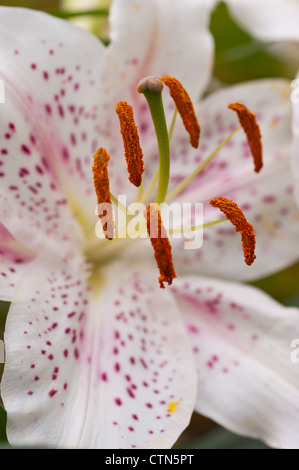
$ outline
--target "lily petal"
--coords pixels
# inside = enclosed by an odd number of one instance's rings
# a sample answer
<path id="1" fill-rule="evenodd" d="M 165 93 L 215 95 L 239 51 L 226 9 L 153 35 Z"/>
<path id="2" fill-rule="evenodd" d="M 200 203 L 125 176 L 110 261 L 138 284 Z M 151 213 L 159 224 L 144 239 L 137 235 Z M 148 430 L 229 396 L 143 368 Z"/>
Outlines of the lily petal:
<path id="1" fill-rule="evenodd" d="M 51 447 L 112 448 L 128 448 L 132 447 L 161 448 L 172 446 L 188 423 L 194 407 L 196 392 L 195 364 L 188 338 L 171 292 L 162 293 L 158 286 L 155 267 L 123 264 L 118 262 L 93 281 L 93 287 L 102 282 L 94 291 L 86 291 L 85 272 L 77 257 L 60 260 L 52 253 L 39 258 L 31 265 L 30 278 L 25 275 L 19 284 L 18 297 L 24 300 L 13 304 L 8 315 L 5 339 L 7 354 L 2 386 L 2 396 L 8 415 L 8 438 L 12 445 L 47 445 Z M 126 281 L 122 275 L 126 271 Z M 151 268 L 154 274 L 151 278 Z"/>
<path id="2" fill-rule="evenodd" d="M 212 40 L 208 28 L 208 10 L 205 6 L 189 0 L 182 5 L 180 1 L 171 2 L 116 0 L 111 6 L 111 44 L 107 49 L 92 35 L 68 23 L 39 12 L 23 9 L 2 7 L 0 11 L 2 26 L 1 75 L 6 87 L 6 102 L 3 106 L 2 124 L 5 144 L 1 149 L 1 157 L 12 154 L 20 161 L 10 172 L 21 172 L 28 182 L 21 181 L 25 193 L 17 194 L 22 200 L 37 193 L 56 207 L 43 186 L 62 189 L 59 199 L 66 197 L 74 214 L 86 225 L 93 226 L 96 201 L 93 192 L 91 172 L 91 159 L 98 146 L 105 146 L 112 156 L 109 175 L 112 182 L 112 192 L 116 186 L 120 194 L 128 194 L 130 186 L 124 177 L 125 165 L 121 139 L 115 139 L 119 132 L 115 109 L 117 102 L 126 99 L 134 105 L 139 102 L 136 110 L 141 116 L 140 129 L 144 131 L 151 129 L 148 108 L 136 91 L 138 81 L 146 75 L 156 74 L 161 76 L 167 73 L 177 75 L 186 81 L 196 97 L 202 92 L 209 79 L 212 57 Z M 40 188 L 35 180 L 42 173 L 46 173 L 47 183 Z M 3 157 L 1 174 L 7 176 L 7 166 Z M 20 173 L 10 175 L 15 187 Z M 188 24 L 188 35 L 183 34 L 182 27 Z M 14 233 L 12 222 L 8 227 Z M 186 72 L 192 67 L 193 75 Z M 18 31 L 18 35 L 12 35 L 12 31 Z M 152 140 L 152 133 L 146 133 Z M 198 26 L 198 16 L 202 20 Z M 31 156 L 31 165 L 27 162 Z M 190 53 L 185 54 L 186 47 Z M 63 219 L 68 219 L 65 213 Z"/>
<path id="3" fill-rule="evenodd" d="M 104 90 L 102 104 L 104 121 L 100 125 L 102 146 L 106 147 L 111 157 L 109 170 L 112 192 L 114 187 L 118 187 L 118 194 L 131 194 L 132 190 L 125 177 L 126 169 L 118 121 L 115 114 L 115 107 L 118 101 L 126 101 L 133 106 L 144 155 L 146 155 L 144 181 L 150 180 L 154 172 L 158 156 L 156 138 L 149 109 L 143 95 L 137 94 L 137 86 L 140 80 L 148 76 L 160 76 L 169 75 L 177 77 L 185 86 L 193 100 L 197 100 L 208 84 L 213 63 L 213 40 L 208 28 L 210 8 L 206 2 L 171 0 L 116 0 L 111 4 L 110 17 L 110 32 L 111 42 L 106 50 L 103 83 Z M 174 111 L 174 104 L 167 90 L 163 91 L 163 99 L 166 115 L 169 122 Z"/>
<path id="4" fill-rule="evenodd" d="M 18 282 L 26 270 L 28 270 L 28 266 L 35 256 L 35 254 L 31 252 L 25 247 L 16 241 L 12 236 L 1 223 L 0 226 L 0 299 L 4 301 L 12 301 L 16 291 Z"/>
<path id="5" fill-rule="evenodd" d="M 70 210 L 66 205 L 66 199 L 77 218 L 90 216 L 93 222 L 96 203 L 92 184 L 91 167 L 92 156 L 98 145 L 99 131 L 97 127 L 99 110 L 97 100 L 100 93 L 101 73 L 103 69 L 104 46 L 92 35 L 66 22 L 40 12 L 19 8 L 0 7 L 1 31 L 0 75 L 5 85 L 5 103 L 1 105 L 1 144 L 0 148 L 1 176 L 1 220 L 17 239 L 28 242 L 33 249 L 35 245 L 40 246 L 47 233 L 56 238 L 70 237 L 77 232 Z M 62 220 L 64 227 L 56 227 Z M 30 224 L 31 232 L 26 233 Z"/>
<path id="6" fill-rule="evenodd" d="M 297 308 L 285 308 L 258 289 L 238 284 L 210 279 L 189 277 L 184 280 L 178 280 L 175 290 L 175 296 L 185 319 L 185 323 L 196 356 L 198 383 L 197 411 L 239 434 L 261 439 L 273 447 L 284 448 L 298 448 L 299 398 L 299 369 L 290 356 L 294 353 L 291 343 L 299 337 L 299 312 Z"/>
<path id="7" fill-rule="evenodd" d="M 263 0 L 262 2 L 258 0 L 226 0 L 233 18 L 246 30 L 254 36 L 265 41 L 279 41 L 284 40 L 295 41 L 299 40 L 298 22 L 299 8 L 299 3 L 295 0 Z"/>
<path id="8" fill-rule="evenodd" d="M 177 272 L 201 273 L 239 280 L 251 280 L 268 275 L 295 262 L 299 256 L 298 245 L 296 241 L 299 235 L 298 212 L 294 202 L 290 161 L 291 125 L 290 82 L 282 80 L 262 80 L 227 88 L 214 94 L 202 101 L 200 105 L 199 120 L 202 124 L 202 137 L 198 151 L 190 150 L 187 154 L 184 145 L 177 142 L 173 146 L 174 151 L 171 170 L 173 177 L 172 187 L 193 171 L 229 134 L 238 124 L 235 114 L 226 107 L 228 103 L 239 101 L 245 104 L 256 116 L 261 129 L 262 137 L 264 166 L 259 174 L 255 174 L 253 161 L 245 135 L 242 128 L 197 176 L 189 186 L 176 197 L 178 201 L 204 203 L 204 223 L 219 219 L 224 215 L 211 207 L 209 202 L 211 198 L 222 196 L 236 201 L 244 212 L 247 219 L 253 226 L 257 242 L 256 252 L 257 258 L 250 268 L 244 265 L 240 240 L 229 222 L 205 229 L 203 247 L 195 252 L 191 250 L 183 250 L 183 240 L 176 240 L 173 244 L 174 260 Z M 190 221 L 185 221 L 185 227 L 190 226 Z"/>
<path id="9" fill-rule="evenodd" d="M 138 81 L 147 76 L 155 76 L 172 75 L 177 77 L 189 91 L 191 98 L 196 99 L 203 92 L 208 83 L 210 77 L 213 58 L 213 40 L 209 28 L 209 19 L 210 7 L 207 3 L 188 0 L 182 4 L 179 0 L 141 0 L 137 3 L 132 0 L 116 0 L 112 3 L 110 15 L 110 27 L 111 45 L 107 50 L 113 61 L 114 69 L 113 74 L 115 78 L 122 78 L 122 83 L 113 84 L 118 86 L 123 84 L 137 96 L 136 91 Z M 114 72 L 118 70 L 118 77 Z M 121 99 L 127 100 L 126 96 Z"/>

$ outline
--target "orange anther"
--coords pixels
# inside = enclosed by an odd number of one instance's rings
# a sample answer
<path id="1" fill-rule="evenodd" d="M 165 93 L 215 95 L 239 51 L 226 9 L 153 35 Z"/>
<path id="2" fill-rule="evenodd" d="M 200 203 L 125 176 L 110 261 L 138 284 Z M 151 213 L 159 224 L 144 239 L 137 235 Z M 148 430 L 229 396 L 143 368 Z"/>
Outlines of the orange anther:
<path id="1" fill-rule="evenodd" d="M 228 105 L 228 108 L 233 110 L 237 112 L 240 123 L 243 128 L 245 133 L 253 156 L 255 168 L 255 172 L 259 172 L 263 166 L 262 155 L 262 149 L 261 134 L 259 126 L 256 120 L 256 116 L 244 105 L 237 102 Z"/>
<path id="2" fill-rule="evenodd" d="M 116 113 L 118 114 L 120 125 L 120 131 L 122 135 L 129 177 L 129 181 L 137 187 L 139 187 L 142 181 L 142 174 L 144 170 L 143 159 L 143 155 L 139 140 L 138 130 L 134 120 L 133 109 L 126 101 L 120 101 L 116 107 Z"/>
<path id="3" fill-rule="evenodd" d="M 156 262 L 160 272 L 159 282 L 161 288 L 165 288 L 163 282 L 167 282 L 169 286 L 172 284 L 172 280 L 177 277 L 174 269 L 171 250 L 171 246 L 165 229 L 163 224 L 159 210 L 156 204 L 149 204 L 146 209 L 147 230 L 154 250 Z"/>
<path id="4" fill-rule="evenodd" d="M 255 253 L 255 236 L 252 225 L 248 222 L 243 213 L 236 203 L 232 201 L 222 197 L 218 197 L 210 200 L 210 204 L 214 207 L 219 208 L 225 215 L 230 222 L 235 226 L 235 230 L 241 233 L 241 237 L 244 256 L 245 261 L 247 265 L 251 265 L 256 258 Z"/>
<path id="5" fill-rule="evenodd" d="M 99 218 L 102 219 L 105 217 L 106 221 L 102 221 L 103 226 L 103 230 L 106 238 L 110 240 L 113 239 L 114 233 L 113 210 L 112 204 L 110 196 L 109 182 L 108 171 L 108 163 L 110 156 L 104 148 L 99 148 L 94 155 L 94 164 L 92 169 L 93 173 L 93 178 L 95 190 L 97 197 L 98 206 L 104 204 L 104 209 L 103 213 L 99 214 Z"/>
<path id="6" fill-rule="evenodd" d="M 199 144 L 200 131 L 200 127 L 198 123 L 192 102 L 187 92 L 182 85 L 175 77 L 165 76 L 161 78 L 164 83 L 169 88 L 170 94 L 174 101 L 178 111 L 181 116 L 184 125 L 190 137 L 190 142 L 193 147 L 197 148 Z"/>

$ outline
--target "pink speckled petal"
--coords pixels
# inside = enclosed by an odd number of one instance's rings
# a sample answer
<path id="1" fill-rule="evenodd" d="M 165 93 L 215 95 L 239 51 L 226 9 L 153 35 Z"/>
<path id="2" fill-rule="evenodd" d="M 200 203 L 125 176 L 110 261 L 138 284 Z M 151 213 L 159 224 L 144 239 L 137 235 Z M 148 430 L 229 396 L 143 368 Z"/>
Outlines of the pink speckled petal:
<path id="1" fill-rule="evenodd" d="M 236 433 L 263 440 L 271 446 L 281 448 L 298 448 L 299 416 L 299 371 L 298 364 L 291 360 L 297 354 L 291 344 L 299 335 L 299 312 L 297 308 L 288 308 L 284 307 L 256 288 L 234 283 L 192 277 L 177 281 L 174 293 L 185 319 L 185 323 L 192 345 L 197 364 L 198 392 L 196 410 Z"/>
<path id="2" fill-rule="evenodd" d="M 24 277 L 20 283 L 18 294 L 24 301 L 13 304 L 8 315 L 5 339 L 7 353 L 4 375 L 2 382 L 2 395 L 8 414 L 8 439 L 14 445 L 47 445 L 51 447 L 112 448 L 163 448 L 172 446 L 187 425 L 194 407 L 196 395 L 196 378 L 194 358 L 179 312 L 170 291 L 163 291 L 158 287 L 156 267 L 118 263 L 109 267 L 93 280 L 93 286 L 99 285 L 98 290 L 90 291 L 86 288 L 84 268 L 77 257 L 60 260 L 52 253 L 39 258 L 32 264 L 30 278 Z"/>
<path id="3" fill-rule="evenodd" d="M 125 100 L 133 106 L 137 124 L 145 157 L 145 165 L 144 182 L 149 181 L 154 172 L 158 156 L 156 138 L 151 118 L 145 98 L 137 92 L 138 81 L 147 76 L 160 76 L 169 75 L 177 77 L 184 85 L 193 100 L 197 100 L 203 92 L 210 78 L 213 56 L 213 40 L 208 28 L 210 3 L 191 0 L 141 0 L 137 2 L 133 0 L 115 0 L 112 4 L 110 15 L 111 43 L 107 49 L 105 59 L 103 108 L 105 121 L 102 126 L 104 146 L 111 152 L 110 175 L 120 194 L 128 192 L 128 185 L 125 178 L 126 170 L 122 149 L 122 144 L 118 122 L 115 116 L 115 106 L 118 101 Z M 166 87 L 163 92 L 163 99 L 169 124 L 174 110 L 174 105 Z M 182 130 L 184 136 L 186 131 Z"/>
<path id="4" fill-rule="evenodd" d="M 212 208 L 209 202 L 211 198 L 221 196 L 234 200 L 243 210 L 247 219 L 253 226 L 256 236 L 256 260 L 250 268 L 244 264 L 240 237 L 229 222 L 205 229 L 202 249 L 194 250 L 183 250 L 183 240 L 173 240 L 174 257 L 178 273 L 203 273 L 238 280 L 252 280 L 268 275 L 293 263 L 299 258 L 298 238 L 299 234 L 298 213 L 292 196 L 293 184 L 290 163 L 291 129 L 290 82 L 281 80 L 263 80 L 235 86 L 216 93 L 201 102 L 199 115 L 202 126 L 201 142 L 198 150 L 186 150 L 187 144 L 173 145 L 174 158 L 171 171 L 172 177 L 172 187 L 190 173 L 238 124 L 238 119 L 234 112 L 227 108 L 227 104 L 238 101 L 248 106 L 256 115 L 261 128 L 264 157 L 264 165 L 259 174 L 255 173 L 253 161 L 244 132 L 241 129 L 195 179 L 187 189 L 175 198 L 179 202 L 204 203 L 204 222 L 209 222 L 224 217 L 218 209 Z M 185 221 L 186 227 L 190 226 L 190 221 Z"/>
<path id="5" fill-rule="evenodd" d="M 35 255 L 15 240 L 2 224 L 0 224 L 0 300 L 8 301 L 12 301 L 14 297 L 19 279 L 28 269 L 30 262 L 34 259 Z"/>
<path id="6" fill-rule="evenodd" d="M 5 86 L 5 103 L 0 104 L 1 136 L 0 152 L 1 212 L 1 221 L 22 242 L 27 241 L 33 249 L 47 243 L 46 234 L 50 234 L 52 239 L 74 238 L 78 236 L 72 212 L 80 221 L 93 227 L 96 200 L 93 188 L 91 171 L 93 151 L 99 146 L 98 111 L 100 93 L 101 73 L 103 69 L 104 46 L 92 35 L 66 22 L 36 11 L 16 8 L 0 7 L 1 31 L 0 74 Z"/>
<path id="7" fill-rule="evenodd" d="M 133 0 L 115 0 L 112 4 L 110 16 L 111 34 L 112 43 L 108 51 L 114 60 L 114 66 L 123 79 L 123 83 L 135 93 L 136 88 L 132 88 L 143 78 L 147 76 L 153 76 L 173 75 L 183 82 L 193 99 L 198 98 L 203 92 L 208 83 L 210 77 L 213 58 L 213 41 L 209 28 L 209 15 L 211 7 L 210 2 L 200 2 L 193 0 L 187 0 L 183 3 L 179 0 L 141 0 L 137 2 Z"/>
<path id="8" fill-rule="evenodd" d="M 254 36 L 264 41 L 279 41 L 283 40 L 292 41 L 299 41 L 298 23 L 299 7 L 297 0 L 263 0 L 262 2 L 259 0 L 225 0 L 229 7 L 230 12 L 235 20 L 247 31 Z"/>

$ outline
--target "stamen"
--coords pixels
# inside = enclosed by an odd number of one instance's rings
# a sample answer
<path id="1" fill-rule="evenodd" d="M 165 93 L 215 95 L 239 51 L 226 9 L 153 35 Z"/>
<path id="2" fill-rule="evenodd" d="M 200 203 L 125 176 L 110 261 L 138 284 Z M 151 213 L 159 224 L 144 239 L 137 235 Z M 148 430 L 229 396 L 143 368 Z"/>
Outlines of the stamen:
<path id="1" fill-rule="evenodd" d="M 198 123 L 192 102 L 187 92 L 182 85 L 176 78 L 168 76 L 163 76 L 162 80 L 165 84 L 169 88 L 170 94 L 174 101 L 183 121 L 183 123 L 190 137 L 190 142 L 193 147 L 197 148 L 199 143 L 200 131 L 200 127 Z"/>
<path id="2" fill-rule="evenodd" d="M 223 218 L 215 221 L 210 222 L 194 226 L 189 227 L 185 227 L 174 229 L 169 229 L 168 231 L 170 235 L 178 234 L 182 233 L 195 232 L 212 226 L 217 225 L 228 220 L 227 218 Z"/>
<path id="3" fill-rule="evenodd" d="M 235 227 L 236 232 L 240 232 L 241 234 L 242 244 L 244 256 L 245 261 L 247 265 L 251 265 L 256 258 L 255 253 L 255 236 L 252 225 L 247 221 L 242 211 L 235 202 L 222 197 L 216 197 L 218 198 L 211 199 L 210 203 L 213 207 L 217 207 L 224 213 L 227 218 Z"/>
<path id="4" fill-rule="evenodd" d="M 126 101 L 120 101 L 116 107 L 116 113 L 118 114 L 125 153 L 130 182 L 137 187 L 141 186 L 142 178 L 142 174 L 144 170 L 143 159 L 143 155 L 139 140 L 138 130 L 134 120 L 133 111 L 133 107 L 129 105 Z"/>
<path id="5" fill-rule="evenodd" d="M 262 149 L 261 134 L 259 126 L 256 120 L 255 114 L 250 111 L 247 107 L 237 102 L 228 105 L 228 108 L 233 110 L 237 112 L 240 123 L 244 130 L 246 134 L 249 145 L 253 156 L 255 167 L 255 172 L 259 172 L 263 166 L 262 155 Z"/>
<path id="6" fill-rule="evenodd" d="M 110 156 L 104 148 L 99 148 L 94 155 L 94 164 L 92 169 L 93 173 L 93 178 L 95 190 L 97 197 L 98 205 L 105 204 L 105 209 L 103 214 L 99 214 L 99 218 L 101 219 L 105 216 L 106 221 L 102 221 L 103 229 L 106 238 L 110 240 L 113 239 L 114 233 L 113 211 L 110 194 L 109 186 L 108 167 L 108 163 Z"/>
<path id="7" fill-rule="evenodd" d="M 172 284 L 172 280 L 177 277 L 174 269 L 171 250 L 171 246 L 165 229 L 163 224 L 159 210 L 156 204 L 149 204 L 146 209 L 147 230 L 155 253 L 155 257 L 160 273 L 159 282 L 161 288 L 165 288 L 163 282 L 167 282 L 169 286 Z"/>

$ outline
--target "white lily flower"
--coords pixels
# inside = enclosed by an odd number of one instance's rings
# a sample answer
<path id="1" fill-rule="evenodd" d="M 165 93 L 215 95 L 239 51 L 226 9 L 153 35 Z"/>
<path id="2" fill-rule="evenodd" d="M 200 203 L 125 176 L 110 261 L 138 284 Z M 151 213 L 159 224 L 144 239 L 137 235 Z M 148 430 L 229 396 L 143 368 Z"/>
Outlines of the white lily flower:
<path id="1" fill-rule="evenodd" d="M 298 0 L 225 0 L 231 15 L 234 19 L 243 29 L 247 31 L 253 36 L 264 41 L 299 41 L 299 35 L 298 26 L 299 4 Z M 211 9 L 215 7 L 219 0 L 207 0 L 210 4 Z"/>
<path id="2" fill-rule="evenodd" d="M 299 333 L 299 313 L 297 309 L 283 307 L 255 288 L 242 285 L 235 281 L 258 278 L 282 268 L 298 259 L 298 216 L 292 195 L 290 163 L 290 116 L 289 83 L 282 80 L 265 80 L 229 88 L 194 104 L 202 129 L 199 149 L 191 149 L 183 124 L 176 122 L 171 143 L 171 170 L 168 197 L 174 201 L 203 202 L 206 223 L 218 218 L 218 210 L 209 206 L 210 197 L 222 196 L 238 201 L 254 225 L 257 242 L 256 259 L 252 267 L 243 266 L 240 240 L 228 222 L 208 228 L 201 250 L 183 250 L 182 239 L 172 240 L 173 260 L 177 275 L 172 286 L 160 290 L 156 264 L 149 240 L 125 240 L 125 244 L 96 238 L 94 231 L 96 199 L 92 181 L 92 155 L 102 145 L 110 152 L 109 172 L 110 188 L 134 202 L 137 191 L 129 184 L 115 105 L 126 99 L 134 108 L 144 155 L 144 188 L 151 180 L 157 166 L 156 138 L 144 97 L 136 92 L 138 81 L 149 75 L 178 77 L 195 101 L 208 84 L 212 55 L 212 41 L 207 29 L 209 8 L 194 1 L 114 0 L 111 12 L 111 44 L 106 48 L 94 37 L 70 24 L 44 14 L 23 9 L 0 8 L 1 42 L 0 73 L 5 86 L 5 103 L 1 104 L 0 182 L 0 255 L 0 299 L 11 301 L 5 332 L 6 362 L 1 391 L 8 418 L 8 439 L 12 445 L 47 445 L 51 447 L 110 448 L 163 448 L 172 446 L 187 425 L 194 409 L 239 433 L 262 439 L 274 447 L 299 447 L 297 438 L 299 418 L 298 368 L 290 360 L 290 343 Z M 263 138 L 264 166 L 259 174 L 254 173 L 247 140 L 241 129 L 192 182 L 177 194 L 178 186 L 237 126 L 235 113 L 226 106 L 238 100 L 257 114 Z M 167 122 L 174 110 L 169 98 L 165 96 Z"/>

